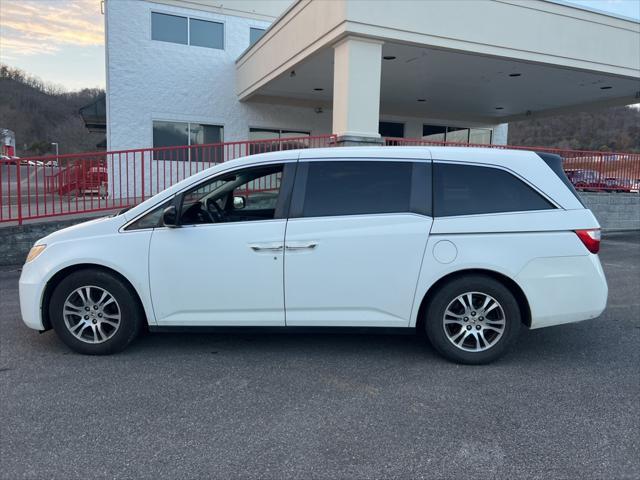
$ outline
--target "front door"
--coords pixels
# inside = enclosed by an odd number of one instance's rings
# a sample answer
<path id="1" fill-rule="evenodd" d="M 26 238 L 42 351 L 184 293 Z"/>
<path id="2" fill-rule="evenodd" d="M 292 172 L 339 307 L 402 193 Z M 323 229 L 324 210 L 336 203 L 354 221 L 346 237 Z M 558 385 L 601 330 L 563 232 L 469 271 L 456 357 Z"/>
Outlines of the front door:
<path id="1" fill-rule="evenodd" d="M 283 245 L 286 221 L 286 186 L 295 168 L 295 162 L 247 168 L 219 175 L 200 184 L 179 199 L 181 225 L 176 228 L 159 228 L 154 230 L 151 240 L 149 259 L 150 288 L 157 325 L 213 326 L 281 326 L 285 325 L 283 279 Z"/>
<path id="2" fill-rule="evenodd" d="M 368 160 L 304 161 L 300 159 L 285 241 L 285 291 L 287 326 L 361 326 L 408 327 L 417 281 L 432 221 L 430 214 L 430 161 Z"/>

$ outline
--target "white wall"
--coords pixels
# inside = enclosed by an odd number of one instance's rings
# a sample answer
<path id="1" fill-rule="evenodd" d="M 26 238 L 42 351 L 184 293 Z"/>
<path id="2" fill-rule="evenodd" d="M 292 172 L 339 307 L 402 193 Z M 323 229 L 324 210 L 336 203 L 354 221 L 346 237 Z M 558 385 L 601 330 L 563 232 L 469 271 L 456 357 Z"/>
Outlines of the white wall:
<path id="1" fill-rule="evenodd" d="M 313 136 L 331 132 L 331 113 L 316 114 L 312 108 L 290 107 L 274 105 L 239 103 L 235 91 L 235 60 L 249 45 L 249 27 L 267 28 L 268 22 L 233 16 L 225 16 L 214 13 L 137 0 L 109 0 L 106 8 L 107 54 L 107 80 L 108 150 L 117 150 L 152 146 L 152 120 L 192 121 L 224 126 L 224 141 L 248 140 L 250 126 L 310 130 Z M 220 50 L 151 40 L 151 11 L 187 15 L 207 20 L 225 22 L 225 50 Z"/>
<path id="2" fill-rule="evenodd" d="M 138 0 L 108 0 L 106 7 L 107 63 L 107 134 L 108 150 L 118 150 L 151 147 L 153 143 L 152 132 L 152 120 L 190 121 L 224 126 L 224 141 L 236 141 L 249 139 L 249 127 L 278 128 L 310 131 L 312 135 L 331 134 L 331 109 L 317 115 L 313 108 L 246 102 L 239 102 L 236 95 L 235 61 L 249 45 L 249 27 L 266 28 L 269 24 L 265 21 Z M 151 40 L 151 11 L 189 16 L 225 22 L 225 50 L 220 50 Z M 447 121 L 443 119 L 424 119 L 404 117 L 390 117 L 382 115 L 381 120 L 405 121 L 405 137 L 420 138 L 422 123 L 468 126 L 478 126 L 471 123 Z M 494 129 L 494 143 L 506 143 L 506 124 Z"/>

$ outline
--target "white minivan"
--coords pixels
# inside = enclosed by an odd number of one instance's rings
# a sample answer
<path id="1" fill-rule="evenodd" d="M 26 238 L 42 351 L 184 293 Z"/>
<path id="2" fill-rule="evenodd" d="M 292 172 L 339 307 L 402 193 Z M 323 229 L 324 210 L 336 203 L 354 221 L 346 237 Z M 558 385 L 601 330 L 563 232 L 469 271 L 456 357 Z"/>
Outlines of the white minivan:
<path id="1" fill-rule="evenodd" d="M 438 147 L 346 147 L 275 152 L 247 157 L 214 166 L 184 180 L 126 212 L 60 230 L 34 243 L 20 277 L 20 306 L 25 324 L 41 332 L 52 328 L 71 349 L 86 354 L 106 354 L 122 350 L 133 341 L 142 328 L 162 330 L 190 327 L 265 327 L 287 330 L 313 327 L 370 328 L 382 331 L 425 332 L 435 350 L 453 361 L 474 364 L 490 362 L 508 350 L 523 325 L 531 329 L 595 318 L 603 312 L 607 299 L 607 283 L 597 254 L 600 241 L 599 225 L 563 173 L 559 156 L 528 151 Z"/>

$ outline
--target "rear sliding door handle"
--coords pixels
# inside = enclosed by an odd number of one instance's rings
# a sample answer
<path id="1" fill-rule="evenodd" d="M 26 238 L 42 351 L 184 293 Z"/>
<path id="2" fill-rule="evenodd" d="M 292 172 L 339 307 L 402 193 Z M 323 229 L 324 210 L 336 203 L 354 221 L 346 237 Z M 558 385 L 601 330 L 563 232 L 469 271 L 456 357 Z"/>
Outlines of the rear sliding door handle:
<path id="1" fill-rule="evenodd" d="M 312 250 L 316 248 L 317 246 L 317 242 L 316 242 L 310 241 L 312 242 L 297 242 L 287 243 L 285 247 L 286 250 Z"/>
<path id="2" fill-rule="evenodd" d="M 249 247 L 255 252 L 279 252 L 283 250 L 283 245 L 281 244 L 250 244 Z"/>

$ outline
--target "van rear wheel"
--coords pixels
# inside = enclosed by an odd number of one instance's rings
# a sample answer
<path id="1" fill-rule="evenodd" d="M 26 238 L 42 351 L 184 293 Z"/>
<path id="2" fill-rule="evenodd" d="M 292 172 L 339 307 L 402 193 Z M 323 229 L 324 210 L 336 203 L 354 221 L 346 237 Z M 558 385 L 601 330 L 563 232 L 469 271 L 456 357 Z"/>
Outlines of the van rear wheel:
<path id="1" fill-rule="evenodd" d="M 74 351 L 85 354 L 100 355 L 113 353 L 123 350 L 136 338 L 140 331 L 142 322 L 142 315 L 136 298 L 125 283 L 118 277 L 102 270 L 79 270 L 68 275 L 54 289 L 49 306 L 49 313 L 52 325 L 60 339 Z"/>
<path id="2" fill-rule="evenodd" d="M 517 300 L 508 288 L 492 277 L 481 275 L 473 275 L 454 279 L 443 286 L 435 293 L 427 308 L 425 326 L 427 335 L 433 346 L 441 355 L 456 362 L 467 364 L 482 364 L 491 362 L 504 354 L 517 338 L 521 322 L 521 315 Z"/>

